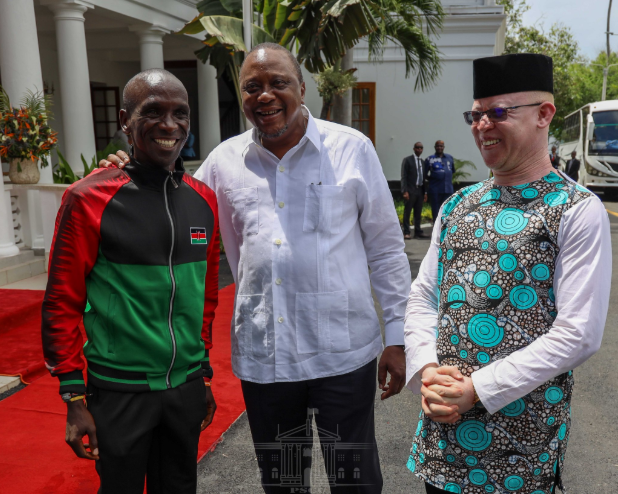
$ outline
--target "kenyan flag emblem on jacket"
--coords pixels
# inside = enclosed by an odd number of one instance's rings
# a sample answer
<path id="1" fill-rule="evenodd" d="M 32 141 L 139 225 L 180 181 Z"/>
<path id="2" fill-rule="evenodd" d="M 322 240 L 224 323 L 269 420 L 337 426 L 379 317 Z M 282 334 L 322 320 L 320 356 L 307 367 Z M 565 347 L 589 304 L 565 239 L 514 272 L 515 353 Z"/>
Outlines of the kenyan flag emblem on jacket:
<path id="1" fill-rule="evenodd" d="M 191 244 L 207 244 L 206 232 L 206 228 L 202 227 L 190 227 L 191 240 Z"/>

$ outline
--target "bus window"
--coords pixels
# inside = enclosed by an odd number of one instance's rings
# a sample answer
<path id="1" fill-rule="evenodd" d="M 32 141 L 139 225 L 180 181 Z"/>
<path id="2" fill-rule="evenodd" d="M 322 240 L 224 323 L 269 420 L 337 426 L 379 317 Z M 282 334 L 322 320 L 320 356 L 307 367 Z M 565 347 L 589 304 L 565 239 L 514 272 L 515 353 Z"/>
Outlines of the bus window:
<path id="1" fill-rule="evenodd" d="M 579 111 L 567 117 L 564 122 L 564 133 L 563 138 L 564 142 L 571 142 L 578 141 L 580 137 L 581 123 L 581 114 Z"/>
<path id="2" fill-rule="evenodd" d="M 589 155 L 618 155 L 618 110 L 612 110 L 610 111 L 602 111 L 593 113 L 592 115 L 595 125 L 594 133 L 590 140 L 589 151 Z"/>

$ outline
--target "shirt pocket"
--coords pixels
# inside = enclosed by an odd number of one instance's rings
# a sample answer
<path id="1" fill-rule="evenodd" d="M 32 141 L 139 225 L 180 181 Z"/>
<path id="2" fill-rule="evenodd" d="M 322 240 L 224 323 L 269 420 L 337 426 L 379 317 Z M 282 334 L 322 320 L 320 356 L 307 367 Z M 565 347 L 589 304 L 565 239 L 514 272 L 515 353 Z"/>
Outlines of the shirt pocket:
<path id="1" fill-rule="evenodd" d="M 239 347 L 240 354 L 258 359 L 268 358 L 269 354 L 269 348 L 268 319 L 263 294 L 254 294 L 252 295 L 238 295 L 236 302 L 235 327 L 235 332 Z"/>
<path id="2" fill-rule="evenodd" d="M 319 185 L 311 184 L 306 187 L 305 207 L 303 231 L 308 232 L 317 231 L 321 233 L 334 234 L 339 233 L 341 224 L 345 186 L 327 185 Z"/>
<path id="3" fill-rule="evenodd" d="M 332 353 L 348 351 L 350 347 L 350 340 L 348 324 L 348 292 L 344 291 L 317 293 L 297 293 L 295 307 L 297 350 L 298 354 L 321 353 Z"/>
<path id="4" fill-rule="evenodd" d="M 245 188 L 227 191 L 226 194 L 228 202 L 232 209 L 232 222 L 235 230 L 238 235 L 257 235 L 259 231 L 258 198 L 258 187 Z"/>

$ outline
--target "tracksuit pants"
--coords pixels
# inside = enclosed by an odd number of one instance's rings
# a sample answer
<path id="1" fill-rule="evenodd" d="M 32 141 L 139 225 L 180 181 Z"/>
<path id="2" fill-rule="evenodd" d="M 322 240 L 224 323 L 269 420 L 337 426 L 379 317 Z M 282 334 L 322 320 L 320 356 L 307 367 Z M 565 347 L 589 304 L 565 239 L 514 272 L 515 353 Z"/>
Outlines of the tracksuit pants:
<path id="1" fill-rule="evenodd" d="M 360 368 L 347 374 L 295 382 L 282 382 L 263 384 L 241 381 L 248 418 L 261 475 L 262 486 L 266 494 L 283 493 L 307 493 L 312 481 L 327 479 L 332 493 L 340 494 L 357 493 L 381 493 L 383 484 L 375 436 L 374 409 L 377 375 L 377 360 L 373 360 Z M 313 436 L 311 417 L 315 417 L 320 443 L 320 451 L 312 451 Z M 316 469 L 322 471 L 317 476 L 311 473 Z"/>
<path id="2" fill-rule="evenodd" d="M 143 494 L 145 478 L 148 494 L 195 494 L 197 486 L 197 455 L 201 424 L 207 413 L 207 408 L 204 381 L 200 378 L 168 390 L 135 393 L 104 390 L 89 383 L 87 406 L 94 418 L 99 448 L 99 459 L 95 463 L 101 482 L 98 494 Z"/>

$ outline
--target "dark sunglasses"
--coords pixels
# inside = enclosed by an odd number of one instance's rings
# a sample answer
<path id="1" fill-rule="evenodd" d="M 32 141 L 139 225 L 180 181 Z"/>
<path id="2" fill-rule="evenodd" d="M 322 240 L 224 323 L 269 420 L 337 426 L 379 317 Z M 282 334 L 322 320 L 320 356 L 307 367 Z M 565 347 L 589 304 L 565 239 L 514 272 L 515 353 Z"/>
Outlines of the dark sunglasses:
<path id="1" fill-rule="evenodd" d="M 508 111 L 519 108 L 524 107 L 541 106 L 542 102 L 538 103 L 508 107 L 496 107 L 483 112 L 479 111 L 469 111 L 463 112 L 465 122 L 469 125 L 478 124 L 484 115 L 487 115 L 488 119 L 493 122 L 498 122 L 505 121 L 508 116 Z"/>

